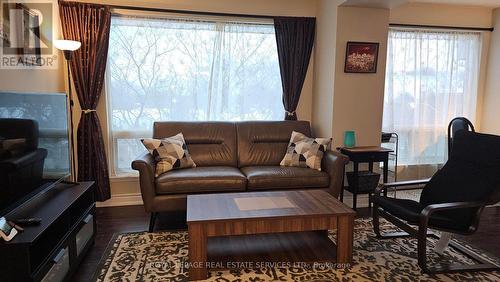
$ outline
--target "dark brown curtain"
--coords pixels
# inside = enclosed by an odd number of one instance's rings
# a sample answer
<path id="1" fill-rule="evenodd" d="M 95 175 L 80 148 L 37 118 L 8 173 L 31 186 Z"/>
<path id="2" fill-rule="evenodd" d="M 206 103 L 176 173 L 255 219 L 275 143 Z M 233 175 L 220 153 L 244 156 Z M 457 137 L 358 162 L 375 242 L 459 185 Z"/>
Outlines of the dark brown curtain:
<path id="1" fill-rule="evenodd" d="M 107 161 L 104 146 L 102 131 L 96 109 L 103 88 L 108 49 L 111 17 L 110 7 L 106 6 L 86 3 L 59 1 L 59 9 L 64 39 L 81 41 L 81 48 L 74 52 L 70 65 L 73 81 L 79 102 L 82 109 L 82 115 L 77 129 L 78 159 L 78 181 L 95 181 L 96 189 L 96 199 L 101 202 L 110 198 L 110 188 Z"/>
<path id="2" fill-rule="evenodd" d="M 275 17 L 274 22 L 282 83 L 283 93 L 283 103 L 285 110 L 285 120 L 297 120 L 296 110 L 300 97 L 307 71 L 313 47 L 315 35 L 316 19 L 312 18 L 282 17 Z"/>

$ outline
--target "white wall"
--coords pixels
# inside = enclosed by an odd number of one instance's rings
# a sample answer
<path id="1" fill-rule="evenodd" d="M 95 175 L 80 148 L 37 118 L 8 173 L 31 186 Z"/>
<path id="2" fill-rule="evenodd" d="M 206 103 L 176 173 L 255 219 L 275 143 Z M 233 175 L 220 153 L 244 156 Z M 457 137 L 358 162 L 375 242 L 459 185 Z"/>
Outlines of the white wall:
<path id="1" fill-rule="evenodd" d="M 338 5 L 344 1 L 320 0 L 317 7 L 317 24 L 314 61 L 314 88 L 312 122 L 313 130 L 316 136 L 329 137 L 333 136 L 332 128 L 333 118 L 333 98 L 334 88 L 336 39 L 337 27 L 337 13 Z"/>
<path id="2" fill-rule="evenodd" d="M 335 78 L 333 102 L 333 137 L 335 146 L 342 146 L 344 139 L 344 132 L 348 130 L 355 130 L 357 145 L 363 146 L 368 145 L 380 145 L 384 93 L 387 40 L 389 17 L 389 9 L 347 7 L 339 7 L 338 12 L 335 72 Z M 379 42 L 378 68 L 376 74 L 362 74 L 344 73 L 344 66 L 346 51 L 346 45 L 348 41 L 373 42 Z"/>
<path id="3" fill-rule="evenodd" d="M 395 23 L 428 25 L 447 26 L 478 27 L 491 27 L 491 8 L 485 7 L 466 6 L 456 5 L 430 4 L 426 3 L 408 3 L 390 10 L 390 22 Z"/>
<path id="4" fill-rule="evenodd" d="M 489 60 L 487 68 L 487 79 L 484 99 L 483 106 L 481 131 L 496 134 L 500 134 L 500 56 L 500 8 L 493 10 L 493 25 L 495 29 L 492 35 L 489 56 Z"/>

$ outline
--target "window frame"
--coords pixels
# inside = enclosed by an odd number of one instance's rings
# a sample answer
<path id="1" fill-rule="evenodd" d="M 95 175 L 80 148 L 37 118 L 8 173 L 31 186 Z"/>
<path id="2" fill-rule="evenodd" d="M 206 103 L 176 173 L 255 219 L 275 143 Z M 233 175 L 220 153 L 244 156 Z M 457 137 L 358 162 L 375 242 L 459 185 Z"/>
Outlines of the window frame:
<path id="1" fill-rule="evenodd" d="M 106 129 L 104 134 L 105 144 L 108 154 L 108 163 L 110 179 L 122 181 L 128 179 L 138 180 L 139 173 L 133 170 L 121 171 L 117 168 L 118 158 L 117 148 L 119 139 L 129 139 L 152 138 L 152 130 L 132 131 L 121 130 L 115 131 L 112 128 L 112 97 L 110 87 L 110 82 L 111 77 L 110 64 L 107 62 L 105 76 L 105 86 L 103 91 L 104 105 L 103 121 L 101 123 L 105 124 Z M 185 13 L 144 11 L 134 11 L 123 9 L 112 9 L 112 17 L 131 17 L 157 19 L 168 19 L 192 21 L 198 21 L 218 23 L 229 23 L 259 25 L 274 26 L 274 22 L 272 18 L 261 18 L 232 16 L 201 15 Z M 148 152 L 144 149 L 144 154 Z M 108 56 L 108 62 L 111 58 Z"/>

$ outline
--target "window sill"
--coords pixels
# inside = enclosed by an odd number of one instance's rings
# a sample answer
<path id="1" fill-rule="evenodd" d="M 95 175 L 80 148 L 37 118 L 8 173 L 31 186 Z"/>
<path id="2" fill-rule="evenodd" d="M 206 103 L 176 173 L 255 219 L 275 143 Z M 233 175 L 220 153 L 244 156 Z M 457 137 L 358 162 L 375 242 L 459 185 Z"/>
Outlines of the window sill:
<path id="1" fill-rule="evenodd" d="M 110 181 L 111 183 L 128 182 L 138 182 L 139 180 L 139 176 L 134 174 L 123 174 L 119 175 L 113 176 L 110 177 Z"/>

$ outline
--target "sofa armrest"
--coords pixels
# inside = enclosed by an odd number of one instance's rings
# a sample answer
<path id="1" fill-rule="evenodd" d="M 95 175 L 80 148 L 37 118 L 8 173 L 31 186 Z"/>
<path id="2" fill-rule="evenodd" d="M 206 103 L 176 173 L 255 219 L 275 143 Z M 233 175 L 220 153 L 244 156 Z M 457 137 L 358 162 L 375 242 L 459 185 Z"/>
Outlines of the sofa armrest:
<path id="1" fill-rule="evenodd" d="M 156 195 L 155 188 L 155 163 L 154 158 L 150 153 L 146 153 L 133 161 L 131 165 L 133 169 L 139 171 L 139 178 L 142 197 L 146 211 L 151 212 L 152 210 L 153 202 Z"/>
<path id="2" fill-rule="evenodd" d="M 343 182 L 344 176 L 345 166 L 349 161 L 349 157 L 346 156 L 337 151 L 326 151 L 323 157 L 321 166 L 323 171 L 327 172 L 330 177 L 330 182 L 329 186 L 330 192 L 333 196 L 338 198 L 340 193 L 343 188 Z"/>

